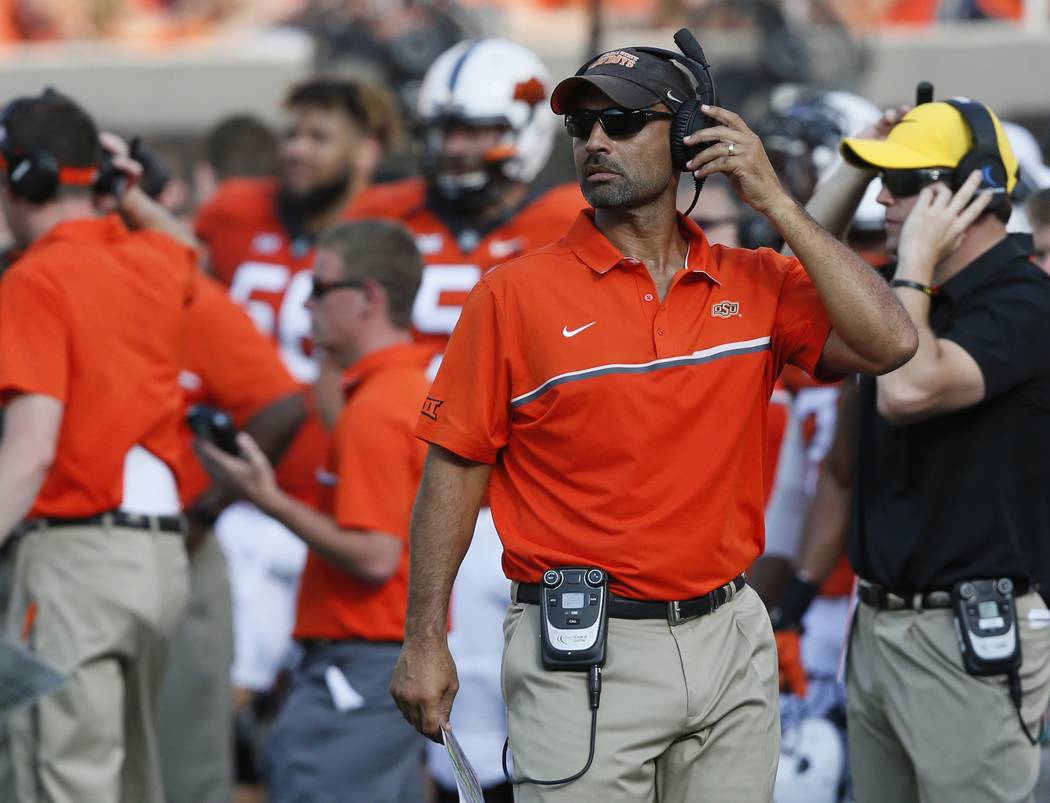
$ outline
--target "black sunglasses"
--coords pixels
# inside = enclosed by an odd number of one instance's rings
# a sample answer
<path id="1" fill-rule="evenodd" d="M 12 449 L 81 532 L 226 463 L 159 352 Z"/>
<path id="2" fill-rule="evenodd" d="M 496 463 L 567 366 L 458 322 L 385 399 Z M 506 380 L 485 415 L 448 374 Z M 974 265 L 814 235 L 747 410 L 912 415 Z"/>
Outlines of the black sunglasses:
<path id="1" fill-rule="evenodd" d="M 599 122 L 606 134 L 612 138 L 628 138 L 640 132 L 650 121 L 660 119 L 672 119 L 674 114 L 646 109 L 635 110 L 607 109 L 600 111 L 584 111 L 565 113 L 564 123 L 569 135 L 575 138 L 589 138 L 595 122 Z"/>
<path id="2" fill-rule="evenodd" d="M 884 187 L 896 198 L 904 198 L 916 195 L 925 187 L 937 182 L 949 180 L 952 174 L 951 170 L 943 168 L 928 168 L 924 169 L 890 169 L 879 171 Z"/>
<path id="3" fill-rule="evenodd" d="M 364 281 L 359 279 L 349 279 L 331 282 L 324 282 L 314 277 L 312 280 L 310 298 L 315 301 L 320 301 L 325 295 L 334 290 L 348 288 L 362 288 L 364 285 Z"/>

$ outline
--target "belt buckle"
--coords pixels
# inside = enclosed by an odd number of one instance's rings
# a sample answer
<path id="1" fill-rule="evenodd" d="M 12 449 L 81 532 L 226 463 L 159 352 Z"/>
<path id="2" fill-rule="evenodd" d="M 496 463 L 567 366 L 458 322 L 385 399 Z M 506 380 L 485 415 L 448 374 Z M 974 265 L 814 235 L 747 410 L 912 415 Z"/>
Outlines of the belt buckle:
<path id="1" fill-rule="evenodd" d="M 951 596 L 949 592 L 940 590 L 927 593 L 924 603 L 925 607 L 949 608 L 951 604 Z"/>
<path id="2" fill-rule="evenodd" d="M 892 592 L 887 591 L 885 594 L 886 608 L 887 610 L 896 611 L 905 609 L 907 603 L 906 599 Z"/>
<path id="3" fill-rule="evenodd" d="M 137 513 L 131 513 L 125 512 L 124 515 L 128 524 L 133 527 L 148 528 L 150 524 L 150 518 L 147 514 Z"/>
<path id="4" fill-rule="evenodd" d="M 680 601 L 671 601 L 667 603 L 667 620 L 670 626 L 674 626 L 682 622 L 682 617 L 680 605 Z"/>

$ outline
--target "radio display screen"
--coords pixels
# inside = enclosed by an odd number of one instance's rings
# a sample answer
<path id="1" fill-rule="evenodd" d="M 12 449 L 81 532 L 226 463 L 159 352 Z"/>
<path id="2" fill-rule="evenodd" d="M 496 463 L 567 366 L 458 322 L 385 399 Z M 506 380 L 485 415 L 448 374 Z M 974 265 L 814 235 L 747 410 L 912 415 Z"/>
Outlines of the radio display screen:
<path id="1" fill-rule="evenodd" d="M 585 597 L 584 593 L 575 592 L 573 593 L 562 593 L 562 609 L 578 609 L 583 607 Z"/>

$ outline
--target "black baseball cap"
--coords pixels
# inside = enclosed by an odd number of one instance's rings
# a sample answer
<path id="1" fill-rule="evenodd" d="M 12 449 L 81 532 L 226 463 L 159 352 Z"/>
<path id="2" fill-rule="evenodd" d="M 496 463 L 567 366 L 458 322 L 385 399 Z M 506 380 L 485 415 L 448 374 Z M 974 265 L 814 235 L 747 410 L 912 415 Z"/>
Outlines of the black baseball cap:
<path id="1" fill-rule="evenodd" d="M 555 88 L 551 96 L 551 108 L 558 115 L 572 110 L 579 92 L 587 86 L 592 86 L 604 93 L 620 108 L 631 110 L 647 108 L 661 101 L 674 112 L 686 101 L 696 96 L 690 78 L 670 60 L 632 47 L 604 52 L 592 60 L 581 74 L 562 80 Z"/>

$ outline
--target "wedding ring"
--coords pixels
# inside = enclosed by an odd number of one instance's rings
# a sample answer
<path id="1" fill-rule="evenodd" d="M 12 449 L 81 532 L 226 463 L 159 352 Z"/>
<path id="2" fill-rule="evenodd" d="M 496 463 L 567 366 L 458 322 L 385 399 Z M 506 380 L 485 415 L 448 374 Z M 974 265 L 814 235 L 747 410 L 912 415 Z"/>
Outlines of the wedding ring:
<path id="1" fill-rule="evenodd" d="M 735 150 L 735 143 L 731 142 L 728 145 L 728 155 L 733 155 Z"/>

